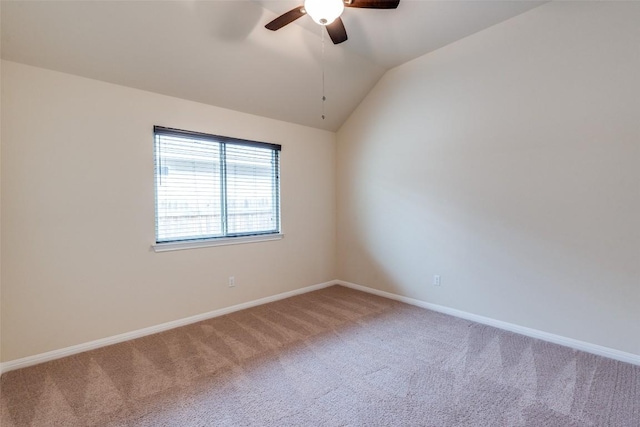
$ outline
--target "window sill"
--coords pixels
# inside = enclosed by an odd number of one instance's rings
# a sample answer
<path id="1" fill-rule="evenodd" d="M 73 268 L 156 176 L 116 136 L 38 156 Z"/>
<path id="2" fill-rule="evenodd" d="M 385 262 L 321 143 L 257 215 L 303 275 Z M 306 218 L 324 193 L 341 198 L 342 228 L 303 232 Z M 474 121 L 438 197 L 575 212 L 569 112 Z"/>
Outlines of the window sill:
<path id="1" fill-rule="evenodd" d="M 221 238 L 207 240 L 180 242 L 158 243 L 151 246 L 154 252 L 163 252 L 208 247 L 232 245 L 268 241 L 280 240 L 284 238 L 284 234 L 281 233 L 277 234 L 271 234 L 239 237 Z"/>

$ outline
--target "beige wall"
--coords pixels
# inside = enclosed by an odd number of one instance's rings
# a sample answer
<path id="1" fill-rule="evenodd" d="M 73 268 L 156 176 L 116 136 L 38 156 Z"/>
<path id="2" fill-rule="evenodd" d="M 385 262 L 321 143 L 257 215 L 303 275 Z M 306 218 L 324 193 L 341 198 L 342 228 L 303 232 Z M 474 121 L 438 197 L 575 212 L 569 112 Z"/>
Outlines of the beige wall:
<path id="1" fill-rule="evenodd" d="M 2 362 L 106 337 L 335 279 L 335 134 L 327 132 L 5 61 L 2 65 Z M 159 253 L 149 250 L 154 238 L 153 147 L 153 124 L 282 144 L 283 148 L 281 160 L 282 224 L 285 239 L 277 241 Z M 227 276 L 235 275 L 236 288 L 227 288 Z"/>
<path id="2" fill-rule="evenodd" d="M 513 323 L 640 355 L 640 79 L 640 5 L 631 3 L 560 3 L 548 4 L 390 71 L 338 133 L 338 151 L 332 133 L 13 63 L 2 61 L 1 243 L 1 306 L 2 362 L 126 332 L 338 278 Z M 282 144 L 282 219 L 285 238 L 280 241 L 159 253 L 149 250 L 154 239 L 152 129 L 154 124 Z M 430 284 L 434 273 L 443 276 L 440 288 Z M 227 276 L 236 276 L 237 288 L 227 288 Z M 339 207 L 337 228 L 334 221 L 336 187 Z"/>
<path id="3" fill-rule="evenodd" d="M 536 329 L 640 355 L 640 17 L 640 3 L 607 2 L 603 3 L 560 2 L 550 3 L 401 66 L 387 73 L 338 133 L 338 275 L 340 279 Z M 431 285 L 434 273 L 442 275 L 441 287 Z"/>

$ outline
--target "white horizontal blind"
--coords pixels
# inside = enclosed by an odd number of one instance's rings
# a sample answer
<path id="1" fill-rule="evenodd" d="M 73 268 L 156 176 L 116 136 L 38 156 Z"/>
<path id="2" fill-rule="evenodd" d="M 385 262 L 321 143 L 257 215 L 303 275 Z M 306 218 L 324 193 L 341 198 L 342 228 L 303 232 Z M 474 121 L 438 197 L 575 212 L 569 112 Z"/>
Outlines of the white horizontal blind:
<path id="1" fill-rule="evenodd" d="M 155 127 L 156 242 L 159 243 L 278 233 L 280 221 L 279 214 L 280 205 L 279 188 L 279 145 L 255 142 L 159 127 Z"/>

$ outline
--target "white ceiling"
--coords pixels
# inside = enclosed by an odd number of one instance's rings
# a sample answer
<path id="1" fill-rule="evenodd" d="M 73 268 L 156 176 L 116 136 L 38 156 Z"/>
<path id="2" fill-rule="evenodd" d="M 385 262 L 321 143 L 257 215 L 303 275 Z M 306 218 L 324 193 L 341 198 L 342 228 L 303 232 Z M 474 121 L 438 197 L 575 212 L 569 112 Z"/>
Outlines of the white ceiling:
<path id="1" fill-rule="evenodd" d="M 1 1 L 1 58 L 281 120 L 333 131 L 338 129 L 386 70 L 540 5 L 542 1 L 436 1 L 402 0 L 397 10 L 372 10 L 347 8 L 342 16 L 349 38 L 345 43 L 334 46 L 326 36 L 324 62 L 326 95 L 325 120 L 322 120 L 322 55 L 321 28 L 306 16 L 276 32 L 263 28 L 268 21 L 302 3 L 296 0 L 172 1 L 54 1 Z"/>

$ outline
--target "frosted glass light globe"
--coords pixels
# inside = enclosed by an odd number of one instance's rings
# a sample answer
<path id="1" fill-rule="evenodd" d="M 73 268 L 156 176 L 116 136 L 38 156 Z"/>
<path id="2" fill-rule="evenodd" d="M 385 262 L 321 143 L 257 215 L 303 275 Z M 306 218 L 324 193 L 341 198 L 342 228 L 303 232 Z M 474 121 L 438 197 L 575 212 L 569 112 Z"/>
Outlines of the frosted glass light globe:
<path id="1" fill-rule="evenodd" d="M 344 5 L 343 0 L 305 0 L 304 4 L 304 8 L 309 16 L 317 23 L 325 26 L 330 24 L 341 15 L 344 10 Z"/>

